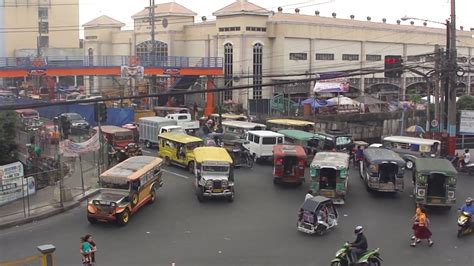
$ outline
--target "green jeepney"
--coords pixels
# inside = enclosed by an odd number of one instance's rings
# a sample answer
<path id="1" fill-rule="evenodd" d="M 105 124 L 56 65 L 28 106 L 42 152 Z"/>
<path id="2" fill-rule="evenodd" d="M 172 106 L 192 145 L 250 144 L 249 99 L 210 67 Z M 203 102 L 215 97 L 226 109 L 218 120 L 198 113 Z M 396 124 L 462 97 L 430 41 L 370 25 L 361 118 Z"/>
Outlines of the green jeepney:
<path id="1" fill-rule="evenodd" d="M 440 206 L 446 206 L 450 207 L 455 204 L 456 200 L 455 194 L 457 178 L 457 170 L 452 166 L 451 162 L 445 159 L 435 158 L 416 158 L 415 165 L 413 171 L 413 181 L 415 185 L 414 192 L 415 202 L 423 205 Z"/>
<path id="2" fill-rule="evenodd" d="M 348 171 L 349 165 L 349 154 L 338 152 L 318 152 L 314 157 L 310 167 L 311 186 L 310 186 L 314 193 L 325 197 L 333 199 L 335 204 L 344 204 L 349 175 Z"/>
<path id="3" fill-rule="evenodd" d="M 307 165 L 310 165 L 313 159 L 314 155 L 317 151 L 319 140 L 313 133 L 305 132 L 307 131 L 289 129 L 281 130 L 277 132 L 285 136 L 285 142 L 288 144 L 298 145 L 304 148 L 307 155 Z"/>

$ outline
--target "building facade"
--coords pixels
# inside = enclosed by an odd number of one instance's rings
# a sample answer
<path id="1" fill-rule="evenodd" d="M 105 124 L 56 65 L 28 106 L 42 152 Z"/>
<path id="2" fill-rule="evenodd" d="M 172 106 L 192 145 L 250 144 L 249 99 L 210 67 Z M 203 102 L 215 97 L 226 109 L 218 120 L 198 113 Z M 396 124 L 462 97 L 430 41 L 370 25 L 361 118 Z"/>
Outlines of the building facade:
<path id="1" fill-rule="evenodd" d="M 317 10 L 314 15 L 303 15 L 298 9 L 289 12 L 280 8 L 275 11 L 270 11 L 246 0 L 238 0 L 214 12 L 215 19 L 209 20 L 202 18 L 198 24 L 195 19 L 196 13 L 175 2 L 155 5 L 155 43 L 151 44 L 150 10 L 146 9 L 132 16 L 134 23 L 134 30 L 126 31 L 120 29 L 125 25 L 109 17 L 103 16 L 84 25 L 85 33 L 85 55 L 136 55 L 144 62 L 152 52 L 161 56 L 223 57 L 225 74 L 220 83 L 221 86 L 254 85 L 253 89 L 226 92 L 222 96 L 223 100 L 231 100 L 248 106 L 248 100 L 271 99 L 278 94 L 302 97 L 310 94 L 313 85 L 309 82 L 298 82 L 292 85 L 266 87 L 259 85 L 271 82 L 304 79 L 310 78 L 312 73 L 332 72 L 366 68 L 383 68 L 385 55 L 399 55 L 403 57 L 405 64 L 415 67 L 433 67 L 433 55 L 422 55 L 433 53 L 437 44 L 443 49 L 446 42 L 446 30 L 427 26 L 401 25 L 400 21 L 391 25 L 385 20 L 377 22 L 368 17 L 364 20 L 357 20 L 352 16 L 346 19 L 340 18 L 334 13 L 332 17 L 322 17 Z M 404 98 L 413 89 L 426 81 L 418 75 L 407 72 L 399 79 L 385 79 L 383 73 L 351 77 L 351 88 L 362 93 L 383 94 L 385 90 L 392 91 Z M 474 32 L 462 30 L 458 30 L 458 54 L 460 62 L 466 69 L 474 66 L 469 64 L 469 59 L 474 57 Z M 474 80 L 469 73 L 459 79 L 466 92 L 473 91 Z M 111 81 L 103 80 L 109 86 L 113 86 Z"/>
<path id="2" fill-rule="evenodd" d="M 83 50 L 80 46 L 79 27 L 79 0 L 70 0 L 66 1 L 60 0 L 2 0 L 0 6 L 0 48 L 0 58 L 11 58 L 15 57 L 34 58 L 39 55 L 44 58 L 48 58 L 52 62 L 61 62 L 66 57 L 77 57 L 77 60 L 82 60 L 83 56 Z"/>

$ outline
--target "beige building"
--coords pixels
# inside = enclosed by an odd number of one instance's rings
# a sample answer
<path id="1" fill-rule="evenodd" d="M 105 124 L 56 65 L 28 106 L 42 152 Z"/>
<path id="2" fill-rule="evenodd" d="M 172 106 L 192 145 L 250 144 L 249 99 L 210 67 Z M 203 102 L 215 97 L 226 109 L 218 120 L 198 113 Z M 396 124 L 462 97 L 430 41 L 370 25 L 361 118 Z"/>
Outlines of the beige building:
<path id="1" fill-rule="evenodd" d="M 60 62 L 67 58 L 76 57 L 78 61 L 83 59 L 83 51 L 80 47 L 79 26 L 79 0 L 8 0 L 6 1 L 0 1 L 0 40 L 0 58 L 11 57 L 27 57 L 34 58 L 39 53 L 51 62 Z"/>
<path id="2" fill-rule="evenodd" d="M 292 85 L 269 87 L 259 87 L 260 84 L 276 81 L 309 78 L 311 73 L 329 72 L 365 68 L 383 68 L 385 55 L 401 55 L 407 65 L 433 67 L 433 57 L 420 55 L 434 52 L 435 45 L 445 46 L 446 40 L 446 30 L 438 28 L 432 28 L 426 25 L 403 25 L 399 22 L 373 21 L 369 18 L 360 21 L 352 17 L 339 19 L 335 13 L 332 17 L 323 17 L 316 11 L 314 15 L 305 15 L 296 10 L 267 10 L 246 0 L 238 0 L 212 13 L 216 18 L 195 22 L 196 13 L 177 3 L 158 4 L 155 8 L 156 33 L 155 54 L 162 56 L 216 57 L 224 58 L 225 77 L 220 85 L 256 85 L 253 89 L 229 92 L 223 95 L 223 99 L 247 104 L 247 99 L 270 99 L 278 93 L 298 97 L 304 97 L 310 93 L 313 85 L 307 82 L 300 82 Z M 100 17 L 84 25 L 85 33 L 85 55 L 136 55 L 145 63 L 152 51 L 150 32 L 150 9 L 145 9 L 132 17 L 134 21 L 134 30 L 126 31 L 121 30 L 124 24 L 106 16 Z M 385 79 L 381 73 L 351 78 L 351 87 L 364 93 L 381 94 L 387 91 L 404 96 L 425 82 L 420 76 L 406 72 L 401 79 Z M 474 32 L 458 30 L 458 55 L 461 61 L 474 57 Z M 467 73 L 461 80 L 463 86 L 470 91 L 474 81 Z M 102 80 L 102 85 L 113 86 L 112 81 Z M 468 69 L 469 64 L 464 61 L 459 63 Z M 89 85 L 98 86 L 98 83 L 93 82 Z"/>

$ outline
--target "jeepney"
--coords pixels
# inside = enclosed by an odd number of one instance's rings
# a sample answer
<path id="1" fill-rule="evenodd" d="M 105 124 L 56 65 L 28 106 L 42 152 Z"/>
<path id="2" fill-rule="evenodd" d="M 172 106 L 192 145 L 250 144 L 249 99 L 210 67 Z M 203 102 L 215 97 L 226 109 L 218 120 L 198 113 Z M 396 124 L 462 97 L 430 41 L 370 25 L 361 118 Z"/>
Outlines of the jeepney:
<path id="1" fill-rule="evenodd" d="M 162 164 L 162 159 L 149 156 L 137 156 L 128 159 L 118 164 L 100 175 L 99 182 L 101 189 L 99 194 L 88 201 L 87 208 L 87 219 L 92 224 L 98 221 L 114 221 L 121 225 L 126 225 L 129 221 L 131 215 L 135 213 L 143 206 L 147 203 L 153 203 L 156 199 L 158 189 L 163 185 L 161 168 Z"/>
<path id="2" fill-rule="evenodd" d="M 361 164 L 359 168 L 361 176 L 365 183 L 368 190 L 372 190 L 384 192 L 396 192 L 403 191 L 404 187 L 404 179 L 405 161 L 396 153 L 390 150 L 383 148 L 368 148 L 363 151 L 364 159 L 359 163 Z"/>
<path id="3" fill-rule="evenodd" d="M 277 131 L 285 129 L 293 129 L 300 130 L 308 132 L 313 132 L 314 130 L 315 123 L 313 122 L 300 120 L 290 119 L 273 119 L 267 121 L 267 124 L 270 130 L 275 131 Z"/>
<path id="4" fill-rule="evenodd" d="M 226 149 L 218 147 L 198 147 L 193 150 L 195 161 L 194 168 L 196 195 L 199 202 L 202 202 L 205 198 L 220 197 L 224 197 L 231 203 L 234 199 L 234 168 L 233 161 Z"/>
<path id="5" fill-rule="evenodd" d="M 246 115 L 240 114 L 224 113 L 220 115 L 218 114 L 211 114 L 211 118 L 215 120 L 216 121 L 218 121 L 221 116 L 222 120 L 242 121 L 247 121 L 248 119 Z"/>
<path id="6" fill-rule="evenodd" d="M 349 161 L 349 154 L 338 152 L 318 152 L 314 157 L 312 164 L 311 162 L 310 171 L 311 183 L 310 187 L 313 191 L 315 193 L 322 196 L 333 199 L 335 204 L 344 204 L 345 200 L 349 174 L 348 175 Z"/>
<path id="7" fill-rule="evenodd" d="M 296 145 L 275 145 L 273 148 L 273 154 L 274 164 L 273 177 L 274 175 L 273 182 L 274 184 L 285 183 L 295 183 L 301 185 L 305 180 L 305 170 L 307 161 L 307 157 L 305 151 L 302 146 Z"/>
<path id="8" fill-rule="evenodd" d="M 353 149 L 354 145 L 352 136 L 353 135 L 338 131 L 330 131 L 326 132 L 314 132 L 315 137 L 319 139 L 319 149 L 324 151 L 335 150 L 340 151 L 349 152 Z"/>
<path id="9" fill-rule="evenodd" d="M 304 148 L 307 156 L 307 165 L 310 165 L 312 161 L 314 156 L 318 150 L 319 140 L 314 134 L 305 131 L 299 130 L 286 129 L 284 130 L 280 130 L 277 132 L 285 136 L 285 142 L 288 144 L 300 145 Z"/>
<path id="10" fill-rule="evenodd" d="M 159 135 L 159 157 L 163 158 L 165 164 L 168 165 L 172 164 L 186 168 L 192 173 L 194 172 L 194 168 L 195 160 L 193 150 L 198 147 L 203 146 L 203 140 L 199 138 L 182 133 L 175 133 L 172 132 L 168 133 L 163 133 Z"/>
<path id="11" fill-rule="evenodd" d="M 391 136 L 383 138 L 383 147 L 390 149 L 401 155 L 400 156 L 406 161 L 406 169 L 413 169 L 416 158 L 421 157 L 439 156 L 440 150 L 441 142 L 437 140 L 412 137 L 400 136 Z"/>
<path id="12" fill-rule="evenodd" d="M 243 138 L 248 131 L 264 130 L 266 129 L 266 125 L 262 124 L 244 121 L 230 120 L 226 120 L 222 122 L 224 133 L 229 133 L 236 134 Z"/>
<path id="13" fill-rule="evenodd" d="M 455 193 L 457 180 L 457 172 L 449 160 L 438 158 L 417 158 L 413 170 L 414 194 L 415 202 L 419 204 L 433 206 L 445 206 L 450 207 L 454 205 L 456 201 Z"/>
<path id="14" fill-rule="evenodd" d="M 130 129 L 109 125 L 101 126 L 100 129 L 105 138 L 108 145 L 112 148 L 113 152 L 110 153 L 111 159 L 116 158 L 117 162 L 121 162 L 128 158 L 133 156 L 142 155 L 142 151 L 138 144 L 134 139 L 134 132 Z M 94 131 L 97 132 L 99 131 L 99 127 L 94 127 Z"/>

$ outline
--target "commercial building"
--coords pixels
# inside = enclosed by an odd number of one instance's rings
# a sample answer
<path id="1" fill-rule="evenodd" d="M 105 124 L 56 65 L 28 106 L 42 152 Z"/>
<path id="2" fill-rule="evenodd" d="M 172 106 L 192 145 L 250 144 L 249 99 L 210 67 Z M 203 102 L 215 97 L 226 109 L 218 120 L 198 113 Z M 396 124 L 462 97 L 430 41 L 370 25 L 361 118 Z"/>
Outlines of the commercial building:
<path id="1" fill-rule="evenodd" d="M 329 72 L 365 68 L 383 68 L 385 55 L 399 55 L 403 57 L 405 64 L 417 67 L 422 66 L 433 67 L 433 55 L 422 56 L 434 52 L 435 45 L 446 46 L 446 30 L 408 22 L 402 25 L 401 21 L 390 23 L 385 20 L 375 22 L 369 17 L 359 20 L 352 16 L 348 18 L 338 18 L 334 12 L 331 17 L 322 17 L 317 10 L 313 15 L 306 15 L 297 10 L 268 10 L 246 0 L 238 0 L 212 13 L 215 19 L 202 18 L 200 22 L 196 22 L 196 13 L 175 2 L 156 5 L 154 10 L 156 27 L 155 43 L 151 43 L 150 10 L 146 9 L 132 16 L 134 23 L 133 30 L 121 30 L 124 24 L 109 17 L 102 16 L 84 25 L 85 34 L 84 55 L 94 56 L 115 55 L 135 55 L 143 62 L 149 61 L 152 54 L 159 56 L 220 57 L 224 58 L 225 76 L 220 84 L 228 86 L 254 84 L 254 89 L 226 92 L 222 95 L 223 99 L 241 103 L 248 107 L 248 100 L 260 101 L 264 105 L 279 94 L 301 97 L 311 94 L 312 84 L 308 82 L 299 82 L 292 85 L 265 87 L 258 86 L 270 82 L 310 78 L 311 73 Z M 418 75 L 407 72 L 401 78 L 391 79 L 384 78 L 382 73 L 354 77 L 350 79 L 353 90 L 363 93 L 382 94 L 387 91 L 405 98 L 410 92 L 424 86 L 425 80 Z M 469 59 L 474 57 L 474 32 L 458 29 L 458 53 L 460 64 L 466 68 L 470 68 Z M 474 80 L 469 73 L 460 78 L 460 86 L 465 88 L 465 92 L 471 92 Z M 95 86 L 100 82 L 106 87 L 113 86 L 112 81 L 98 80 L 89 84 Z M 285 77 L 271 77 L 285 74 Z"/>
<path id="2" fill-rule="evenodd" d="M 83 55 L 83 51 L 80 45 L 79 28 L 79 0 L 6 0 L 0 2 L 0 64 L 7 64 L 6 60 L 18 60 L 13 58 L 15 57 L 24 60 L 33 60 L 39 55 L 45 59 L 45 64 L 59 64 L 67 58 L 77 58 L 77 60 L 82 61 Z M 4 83 L 12 83 L 12 80 L 5 80 Z"/>

